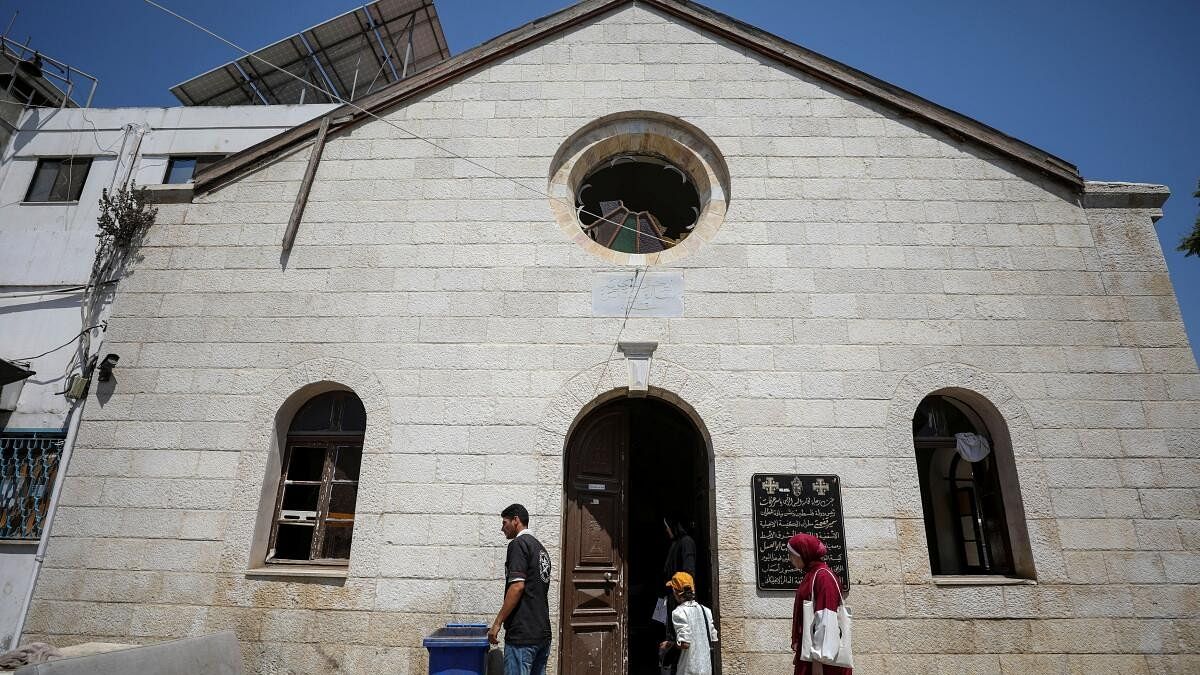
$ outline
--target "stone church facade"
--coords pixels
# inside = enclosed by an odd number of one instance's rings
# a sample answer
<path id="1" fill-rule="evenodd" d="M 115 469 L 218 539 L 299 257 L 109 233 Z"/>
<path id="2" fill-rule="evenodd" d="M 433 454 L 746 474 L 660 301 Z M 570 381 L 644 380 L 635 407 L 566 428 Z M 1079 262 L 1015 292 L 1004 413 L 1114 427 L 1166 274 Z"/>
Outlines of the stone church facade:
<path id="1" fill-rule="evenodd" d="M 501 601 L 503 546 L 499 510 L 522 501 L 555 563 L 551 600 L 557 673 L 638 672 L 646 627 L 640 603 L 658 573 L 648 524 L 685 511 L 702 550 L 702 593 L 718 614 L 722 673 L 788 672 L 791 593 L 758 589 L 751 488 L 754 474 L 835 474 L 840 480 L 858 673 L 1196 672 L 1200 667 L 1200 382 L 1153 225 L 1167 194 L 1161 186 L 1083 181 L 1070 164 L 882 82 L 693 4 L 669 0 L 586 0 L 359 102 L 377 118 L 347 107 L 227 159 L 199 177 L 191 204 L 165 204 L 115 302 L 109 337 L 120 366 L 89 400 L 27 626 L 28 636 L 63 644 L 91 640 L 149 642 L 234 628 L 253 672 L 425 672 L 422 636 L 448 621 L 490 621 Z M 694 189 L 695 220 L 680 229 L 657 217 L 624 243 L 599 241 L 581 220 L 611 222 L 586 200 L 603 170 L 646 164 Z M 970 467 L 947 449 L 955 423 L 990 440 L 991 456 Z M 299 209 L 294 245 L 283 251 L 279 240 Z"/>

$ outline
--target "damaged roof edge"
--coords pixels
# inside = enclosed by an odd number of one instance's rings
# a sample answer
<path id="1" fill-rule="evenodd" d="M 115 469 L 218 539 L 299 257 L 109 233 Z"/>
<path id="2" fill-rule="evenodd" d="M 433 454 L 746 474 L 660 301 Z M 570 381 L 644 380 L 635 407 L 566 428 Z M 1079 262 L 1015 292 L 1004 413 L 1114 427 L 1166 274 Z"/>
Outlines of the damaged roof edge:
<path id="1" fill-rule="evenodd" d="M 375 114 L 399 104 L 407 99 L 482 68 L 488 64 L 622 6 L 639 2 L 840 88 L 883 103 L 913 118 L 941 129 L 957 139 L 970 139 L 1081 192 L 1085 183 L 1073 164 L 980 122 L 834 60 L 728 16 L 687 0 L 584 0 L 568 8 L 516 28 L 418 74 L 364 98 L 354 106 L 344 105 L 327 114 L 334 120 L 329 129 L 330 134 L 369 117 L 358 107 Z M 318 117 L 215 163 L 196 177 L 195 193 L 210 192 L 278 154 L 315 137 L 321 121 Z"/>

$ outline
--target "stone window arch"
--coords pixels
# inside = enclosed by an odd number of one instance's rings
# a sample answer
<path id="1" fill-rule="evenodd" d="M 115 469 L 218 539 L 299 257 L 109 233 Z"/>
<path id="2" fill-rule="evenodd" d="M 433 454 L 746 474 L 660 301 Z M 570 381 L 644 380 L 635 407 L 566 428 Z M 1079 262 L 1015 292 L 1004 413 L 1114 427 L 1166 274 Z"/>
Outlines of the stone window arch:
<path id="1" fill-rule="evenodd" d="M 966 390 L 940 390 L 925 397 L 917 407 L 912 419 L 912 430 L 931 571 L 934 576 L 972 576 L 993 575 L 1032 579 L 1035 575 L 1011 441 L 1003 417 L 986 398 Z"/>
<path id="2" fill-rule="evenodd" d="M 346 565 L 349 560 L 354 527 L 366 418 L 366 410 L 361 400 L 352 391 L 335 390 L 317 394 L 305 400 L 291 417 L 282 449 L 278 486 L 265 559 L 268 564 Z"/>

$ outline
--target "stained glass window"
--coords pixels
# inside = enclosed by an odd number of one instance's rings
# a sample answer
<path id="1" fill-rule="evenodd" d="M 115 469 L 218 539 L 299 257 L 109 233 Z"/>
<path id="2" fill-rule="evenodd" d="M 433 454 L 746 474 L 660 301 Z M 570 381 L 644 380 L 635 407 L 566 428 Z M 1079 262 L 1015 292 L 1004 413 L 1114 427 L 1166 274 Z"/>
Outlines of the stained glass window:
<path id="1" fill-rule="evenodd" d="M 659 157 L 624 155 L 606 160 L 584 178 L 577 192 L 576 205 L 581 227 L 594 240 L 608 248 L 627 253 L 655 253 L 672 247 L 689 236 L 700 216 L 700 200 L 698 192 L 686 172 Z"/>

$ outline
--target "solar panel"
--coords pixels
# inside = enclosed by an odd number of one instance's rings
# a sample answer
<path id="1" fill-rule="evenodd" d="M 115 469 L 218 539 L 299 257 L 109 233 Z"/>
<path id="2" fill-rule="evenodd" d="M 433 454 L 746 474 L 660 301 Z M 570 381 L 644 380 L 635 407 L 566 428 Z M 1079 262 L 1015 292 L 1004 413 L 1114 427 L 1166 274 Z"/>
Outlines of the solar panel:
<path id="1" fill-rule="evenodd" d="M 209 106 L 315 103 L 335 102 L 323 89 L 348 100 L 355 100 L 449 58 L 449 50 L 432 0 L 377 0 L 256 51 L 252 57 L 243 57 L 172 87 L 171 91 L 184 105 Z M 303 80 L 298 80 L 276 69 L 273 65 Z"/>

